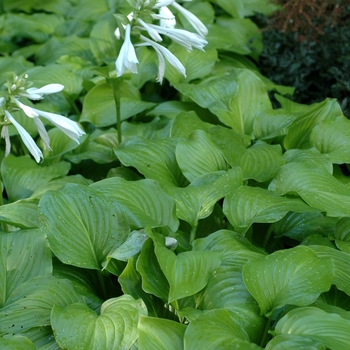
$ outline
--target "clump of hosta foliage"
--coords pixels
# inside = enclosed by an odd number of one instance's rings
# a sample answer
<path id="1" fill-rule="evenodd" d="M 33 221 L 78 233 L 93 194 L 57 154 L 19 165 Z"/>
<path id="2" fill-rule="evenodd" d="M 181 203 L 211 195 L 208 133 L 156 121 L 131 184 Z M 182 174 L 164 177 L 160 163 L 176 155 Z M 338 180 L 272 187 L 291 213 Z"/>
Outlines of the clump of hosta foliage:
<path id="1" fill-rule="evenodd" d="M 348 164 L 350 160 L 350 123 L 335 100 L 330 99 L 311 105 L 296 104 L 282 96 L 291 90 L 273 84 L 259 73 L 247 56 L 257 59 L 262 49 L 259 28 L 248 18 L 256 12 L 267 13 L 274 8 L 265 1 L 194 1 L 181 4 L 199 18 L 208 29 L 204 51 L 196 50 L 189 52 L 179 45 L 165 41 L 164 46 L 179 59 L 186 70 L 186 76 L 167 64 L 162 86 L 156 82 L 159 67 L 156 52 L 149 47 L 137 46 L 138 74 L 128 73 L 116 78 L 115 62 L 123 42 L 113 35 L 118 24 L 116 13 L 128 16 L 134 1 L 58 0 L 5 0 L 1 2 L 0 27 L 0 83 L 5 85 L 8 72 L 27 77 L 37 89 L 54 83 L 64 87 L 38 101 L 24 101 L 31 110 L 58 114 L 79 123 L 79 142 L 50 124 L 46 125 L 51 151 L 40 137 L 34 120 L 12 104 L 11 118 L 1 121 L 6 129 L 5 141 L 11 140 L 11 152 L 1 163 L 3 203 L 0 208 L 1 231 L 0 236 L 0 349 L 147 349 L 324 349 L 347 350 L 350 343 L 350 188 Z M 11 120 L 15 119 L 35 139 L 45 161 L 39 163 L 31 158 Z M 267 90 L 274 90 L 282 108 L 273 110 Z M 175 12 L 178 27 L 190 28 L 180 13 Z M 121 125 L 117 124 L 118 102 L 120 107 Z M 4 141 L 0 151 L 5 155 Z"/>

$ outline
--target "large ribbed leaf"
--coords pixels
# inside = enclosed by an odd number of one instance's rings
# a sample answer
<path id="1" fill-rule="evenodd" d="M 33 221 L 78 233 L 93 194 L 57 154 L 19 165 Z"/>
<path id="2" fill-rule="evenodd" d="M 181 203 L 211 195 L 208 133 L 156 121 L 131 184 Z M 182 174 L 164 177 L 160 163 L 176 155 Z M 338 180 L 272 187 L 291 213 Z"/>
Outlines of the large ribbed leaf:
<path id="1" fill-rule="evenodd" d="M 310 144 L 318 149 L 320 152 L 328 154 L 332 162 L 337 164 L 348 163 L 350 162 L 350 122 L 345 116 L 340 116 L 335 119 L 331 120 L 326 120 L 316 126 L 313 130 L 310 136 Z"/>
<path id="2" fill-rule="evenodd" d="M 318 246 L 314 245 L 310 247 L 314 250 L 318 257 L 323 258 L 332 258 L 334 265 L 334 271 L 332 283 L 335 284 L 338 289 L 345 292 L 348 295 L 350 295 L 350 254 L 345 252 L 339 251 L 339 250 L 324 246 Z"/>
<path id="3" fill-rule="evenodd" d="M 183 350 L 183 339 L 186 328 L 186 325 L 173 321 L 165 319 L 141 316 L 138 328 L 139 334 L 138 345 L 140 349 L 165 350 Z"/>
<path id="4" fill-rule="evenodd" d="M 320 294 L 329 290 L 330 288 L 334 273 L 332 260 L 329 258 L 318 258 L 313 250 L 304 246 L 298 246 L 287 250 L 279 250 L 265 257 L 252 259 L 245 264 L 243 268 L 243 279 L 246 286 L 249 291 L 259 304 L 261 315 L 270 316 L 275 309 L 289 304 L 301 306 L 305 306 L 310 304 L 315 301 Z"/>
<path id="5" fill-rule="evenodd" d="M 8 197 L 11 202 L 21 199 L 31 197 L 35 191 L 44 187 L 50 180 L 65 176 L 68 172 L 70 168 L 70 164 L 66 162 L 61 162 L 53 164 L 49 166 L 41 166 L 27 156 L 17 157 L 10 155 L 4 159 L 1 165 L 1 172 L 3 181 Z"/>
<path id="6" fill-rule="evenodd" d="M 37 229 L 30 230 L 21 230 L 10 233 L 0 232 L 0 307 L 2 307 L 10 296 L 19 285 L 37 276 L 47 276 L 52 273 L 51 252 L 49 248 L 45 234 Z"/>
<path id="7" fill-rule="evenodd" d="M 206 132 L 202 130 L 196 130 L 191 134 L 187 140 L 180 140 L 176 147 L 176 158 L 181 170 L 187 179 L 191 182 L 202 175 L 218 171 L 227 169 L 227 164 L 219 148 L 214 143 Z"/>
<path id="8" fill-rule="evenodd" d="M 296 116 L 282 109 L 272 109 L 270 110 L 262 111 L 259 113 L 254 121 L 253 130 L 254 128 L 254 137 L 257 139 L 270 139 L 287 133 L 287 127 L 292 124 L 296 117 Z"/>
<path id="9" fill-rule="evenodd" d="M 25 200 L 20 200 L 9 204 L 0 206 L 0 221 L 20 228 L 34 228 L 39 226 L 37 210 L 37 200 L 33 199 L 27 199 L 29 200 L 23 199 Z"/>
<path id="10" fill-rule="evenodd" d="M 300 163 L 293 162 L 285 165 L 277 172 L 275 177 L 269 185 L 269 189 L 279 194 L 296 193 L 306 202 L 311 206 L 325 212 L 330 216 L 350 216 L 350 189 L 338 180 L 323 168 L 315 167 L 304 162 Z"/>
<path id="11" fill-rule="evenodd" d="M 27 338 L 23 336 L 10 336 L 6 337 L 1 337 L 0 340 L 0 348 L 8 350 L 35 350 L 37 349 L 33 343 Z"/>
<path id="12" fill-rule="evenodd" d="M 112 178 L 108 178 L 93 184 L 90 187 L 116 199 L 118 203 L 123 209 L 128 218 L 129 224 L 132 229 L 137 229 L 149 226 L 153 227 L 168 226 L 174 232 L 177 230 L 179 223 L 175 213 L 175 202 L 170 196 L 163 191 L 157 182 L 146 179 L 138 181 L 128 181 L 117 177 Z"/>
<path id="13" fill-rule="evenodd" d="M 128 140 L 115 150 L 115 153 L 123 165 L 127 166 L 131 166 L 135 168 L 147 178 L 155 180 L 163 184 L 168 184 L 182 187 L 187 181 L 182 174 L 175 157 L 176 139 L 170 139 L 146 140 L 136 137 Z"/>
<path id="14" fill-rule="evenodd" d="M 193 295 L 205 287 L 213 270 L 221 264 L 222 252 L 214 251 L 189 251 L 180 253 L 177 255 L 165 246 L 164 237 L 156 233 L 152 233 L 155 245 L 155 253 L 161 268 L 170 286 L 168 300 L 169 303 L 182 298 Z"/>
<path id="15" fill-rule="evenodd" d="M 275 222 L 281 219 L 290 211 L 301 212 L 314 210 L 307 205 L 301 200 L 297 198 L 291 198 L 279 196 L 272 192 L 258 187 L 242 186 L 225 197 L 223 209 L 225 214 L 230 222 L 236 229 L 245 230 L 253 223 L 268 223 Z"/>
<path id="16" fill-rule="evenodd" d="M 343 114 L 340 107 L 335 99 L 327 99 L 322 102 L 313 104 L 309 106 L 303 105 L 299 105 L 295 108 L 293 103 L 289 109 L 288 105 L 284 106 L 288 111 L 294 112 L 294 109 L 298 109 L 299 114 L 296 120 L 289 126 L 287 135 L 284 140 L 284 145 L 286 149 L 303 148 L 309 148 L 310 135 L 313 128 L 319 123 L 324 120 L 331 120 Z"/>
<path id="17" fill-rule="evenodd" d="M 238 349 L 257 350 L 262 348 L 249 342 L 249 338 L 247 334 L 238 322 L 233 318 L 228 310 L 219 309 L 217 310 L 212 310 L 205 313 L 190 323 L 185 333 L 184 340 L 184 350 L 201 349 L 207 349 L 209 345 L 211 349 L 223 350 L 230 349 Z"/>
<path id="18" fill-rule="evenodd" d="M 306 336 L 302 336 L 291 334 L 282 334 L 275 337 L 269 342 L 265 348 L 267 350 L 287 350 L 285 349 L 292 350 L 326 350 L 325 346 L 319 342 L 313 339 Z"/>
<path id="19" fill-rule="evenodd" d="M 84 100 L 83 109 L 80 121 L 90 122 L 98 127 L 103 127 L 117 124 L 116 123 L 116 110 L 112 87 L 106 83 L 102 83 L 92 88 L 87 94 Z M 124 120 L 154 106 L 154 103 L 146 102 L 142 101 L 138 90 L 129 83 L 122 81 L 120 86 L 121 96 L 121 119 Z"/>
<path id="20" fill-rule="evenodd" d="M 290 334 L 304 336 L 309 339 L 311 339 L 316 343 L 321 343 L 329 349 L 336 350 L 348 350 L 350 342 L 350 321 L 343 318 L 337 314 L 329 313 L 314 307 L 304 307 L 295 309 L 289 312 L 281 319 L 278 322 L 275 329 L 275 334 Z M 310 347 L 306 349 L 312 349 Z"/>
<path id="21" fill-rule="evenodd" d="M 184 188 L 176 187 L 167 187 L 165 191 L 175 199 L 177 216 L 181 219 L 184 220 L 193 226 L 197 226 L 199 220 L 207 217 L 212 213 L 215 203 L 220 199 L 226 196 L 229 192 L 242 185 L 242 177 L 240 167 L 236 167 L 226 172 L 217 172 L 204 175 L 196 179 L 188 186 Z"/>
<path id="22" fill-rule="evenodd" d="M 64 307 L 73 303 L 80 302 L 84 302 L 85 298 L 78 294 L 69 280 L 56 278 L 52 276 L 47 276 L 43 277 L 36 277 L 20 285 L 11 295 L 6 304 L 0 311 L 0 334 L 13 333 L 19 333 L 27 330 L 33 327 L 50 325 L 50 318 L 51 310 L 54 305 Z"/>
<path id="23" fill-rule="evenodd" d="M 242 156 L 240 161 L 240 165 L 242 169 L 243 175 L 243 179 L 253 179 L 259 182 L 263 182 L 268 180 L 272 178 L 279 168 L 283 165 L 285 161 L 282 156 L 282 150 L 280 145 L 269 145 L 262 141 L 258 141 L 257 143 L 247 149 L 247 150 Z"/>
<path id="24" fill-rule="evenodd" d="M 122 244 L 125 240 L 129 233 L 128 223 L 125 215 L 115 199 L 109 197 L 90 187 L 69 184 L 59 191 L 55 192 L 46 192 L 39 203 L 39 210 L 42 227 L 48 237 L 51 249 L 62 262 L 73 265 L 87 268 L 100 269 L 108 254 Z"/>
<path id="25" fill-rule="evenodd" d="M 111 349 L 129 350 L 138 338 L 137 327 L 140 315 L 147 315 L 147 310 L 145 305 L 141 299 L 135 301 L 130 295 L 124 295 L 120 297 L 109 299 L 102 305 L 100 315 L 88 308 L 85 304 L 77 303 L 64 307 L 54 306 L 52 311 L 51 320 L 53 330 L 57 342 L 62 349 L 88 349 L 92 350 Z"/>

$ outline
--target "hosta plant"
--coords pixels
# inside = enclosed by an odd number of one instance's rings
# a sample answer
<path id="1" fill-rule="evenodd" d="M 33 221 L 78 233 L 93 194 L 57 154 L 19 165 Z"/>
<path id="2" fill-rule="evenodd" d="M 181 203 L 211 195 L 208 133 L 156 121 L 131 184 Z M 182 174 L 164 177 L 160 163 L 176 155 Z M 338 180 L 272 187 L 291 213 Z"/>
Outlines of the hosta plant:
<path id="1" fill-rule="evenodd" d="M 179 4 L 172 1 L 35 1 L 4 0 L 1 5 L 0 29 L 2 37 L 0 62 L 2 103 L 0 113 L 4 139 L 1 155 L 2 204 L 0 208 L 0 349 L 187 349 L 347 349 L 350 342 L 350 234 L 350 188 L 349 175 L 350 123 L 334 99 L 303 106 L 282 96 L 291 89 L 275 85 L 261 75 L 248 57 L 257 57 L 261 51 L 261 34 L 248 16 L 274 9 L 265 1 L 196 1 Z M 156 20 L 176 21 L 175 29 L 191 33 L 198 23 L 193 16 L 209 31 L 194 37 L 205 46 L 191 52 L 159 28 L 150 26 Z M 63 124 L 39 122 L 35 118 L 57 115 Z M 267 92 L 273 88 L 281 107 L 274 110 Z M 171 12 L 158 17 L 158 7 L 168 6 Z M 159 37 L 149 27 L 155 30 L 163 40 L 144 46 Z M 15 85 L 22 78 L 24 86 Z"/>

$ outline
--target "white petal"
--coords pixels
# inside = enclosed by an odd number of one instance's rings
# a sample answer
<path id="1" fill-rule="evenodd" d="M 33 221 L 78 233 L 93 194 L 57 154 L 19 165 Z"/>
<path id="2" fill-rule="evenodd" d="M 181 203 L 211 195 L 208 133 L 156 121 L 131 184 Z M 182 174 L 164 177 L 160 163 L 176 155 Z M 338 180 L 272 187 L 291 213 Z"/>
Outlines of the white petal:
<path id="1" fill-rule="evenodd" d="M 27 116 L 31 118 L 35 118 L 39 116 L 32 107 L 25 105 L 18 100 L 19 99 L 14 98 L 14 100 L 16 104 Z"/>
<path id="2" fill-rule="evenodd" d="M 8 126 L 6 125 L 2 127 L 1 133 L 1 137 L 5 139 L 5 156 L 6 158 L 9 154 L 11 149 L 11 144 L 9 135 Z"/>
<path id="3" fill-rule="evenodd" d="M 143 26 L 140 28 L 146 30 L 153 40 L 158 41 L 162 41 L 162 39 L 157 30 L 153 28 L 142 20 L 138 18 L 138 22 Z"/>
<path id="4" fill-rule="evenodd" d="M 6 118 L 11 121 L 12 124 L 14 125 L 18 132 L 25 145 L 28 149 L 29 151 L 35 159 L 38 164 L 43 158 L 43 155 L 41 151 L 27 131 L 17 122 L 7 110 L 5 110 Z"/>
<path id="5" fill-rule="evenodd" d="M 35 109 L 33 110 L 39 115 L 47 119 L 48 120 L 68 136 L 72 139 L 79 144 L 79 137 L 80 137 L 86 133 L 81 129 L 77 123 L 63 116 L 56 114 L 42 111 Z"/>
<path id="6" fill-rule="evenodd" d="M 140 34 L 140 38 L 145 42 L 137 45 L 138 46 L 151 46 L 155 49 L 158 56 L 161 55 L 165 57 L 171 65 L 183 75 L 186 77 L 186 70 L 185 68 L 176 56 L 172 53 L 166 48 L 159 44 L 141 35 Z M 163 70 L 162 63 L 163 65 L 163 58 L 161 58 L 159 63 L 160 63 L 158 75 L 158 80 L 161 82 L 164 74 L 164 70 L 162 74 L 161 70 Z"/>
<path id="7" fill-rule="evenodd" d="M 204 36 L 208 34 L 208 30 L 204 24 L 192 13 L 177 3 L 173 1 L 172 6 L 174 7 L 182 14 L 193 27 L 197 32 L 199 35 Z"/>
<path id="8" fill-rule="evenodd" d="M 38 130 L 40 136 L 42 140 L 44 145 L 44 149 L 52 150 L 50 146 L 50 139 L 48 134 L 43 123 L 42 122 L 39 118 L 34 118 L 34 121 Z"/>
<path id="9" fill-rule="evenodd" d="M 116 70 L 118 78 L 121 74 L 122 76 L 126 69 L 129 69 L 132 73 L 136 74 L 138 73 L 137 68 L 138 61 L 134 47 L 131 42 L 130 37 L 130 32 L 131 28 L 130 24 L 128 24 L 125 29 L 125 37 L 124 42 L 119 53 L 118 57 L 116 61 Z"/>
<path id="10" fill-rule="evenodd" d="M 171 28 L 175 28 L 176 22 L 175 16 L 173 14 L 167 6 L 164 6 L 159 9 L 160 21 L 160 26 L 162 27 Z"/>
<path id="11" fill-rule="evenodd" d="M 160 0 L 156 3 L 157 4 L 152 7 L 155 8 L 159 8 L 164 6 L 168 6 L 172 4 L 175 0 Z"/>

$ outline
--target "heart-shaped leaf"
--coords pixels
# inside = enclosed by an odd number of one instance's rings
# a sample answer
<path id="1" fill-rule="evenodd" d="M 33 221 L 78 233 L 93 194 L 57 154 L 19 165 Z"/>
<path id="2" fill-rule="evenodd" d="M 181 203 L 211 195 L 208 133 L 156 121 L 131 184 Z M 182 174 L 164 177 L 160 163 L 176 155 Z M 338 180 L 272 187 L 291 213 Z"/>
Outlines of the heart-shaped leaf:
<path id="1" fill-rule="evenodd" d="M 350 342 L 350 321 L 343 318 L 337 314 L 329 313 L 314 307 L 302 307 L 290 311 L 282 318 L 278 322 L 275 329 L 275 334 L 290 334 L 302 336 L 312 340 L 317 343 L 319 342 L 323 344 L 326 348 L 336 350 L 347 350 Z"/>
<path id="2" fill-rule="evenodd" d="M 214 251 L 194 251 L 182 252 L 177 255 L 165 246 L 164 236 L 154 233 L 149 233 L 155 243 L 155 253 L 161 268 L 170 285 L 168 300 L 169 303 L 182 298 L 193 295 L 205 287 L 213 270 L 221 264 L 222 252 Z"/>
<path id="3" fill-rule="evenodd" d="M 326 347 L 321 343 L 313 339 L 306 336 L 302 336 L 291 334 L 282 334 L 275 337 L 266 345 L 265 350 L 284 350 L 286 349 L 291 350 L 326 350 Z"/>
<path id="4" fill-rule="evenodd" d="M 156 181 L 145 179 L 138 181 L 128 181 L 119 177 L 115 177 L 102 180 L 91 185 L 90 187 L 103 193 L 108 197 L 112 196 L 123 210 L 128 219 L 131 229 L 139 229 L 147 226 L 154 227 L 161 227 L 168 226 L 173 232 L 177 231 L 179 223 L 175 213 L 175 202 L 159 185 Z"/>
<path id="5" fill-rule="evenodd" d="M 329 290 L 332 282 L 334 271 L 332 260 L 329 258 L 318 258 L 312 249 L 304 246 L 299 246 L 286 250 L 279 250 L 265 257 L 252 259 L 245 264 L 243 268 L 243 279 L 247 288 L 259 305 L 261 315 L 269 316 L 276 309 L 285 305 L 289 304 L 301 306 L 305 306 L 314 302 L 321 293 Z"/>
<path id="6" fill-rule="evenodd" d="M 9 233 L 0 232 L 0 292 L 0 307 L 6 304 L 7 300 L 17 287 L 23 283 L 37 276 L 49 276 L 52 272 L 51 252 L 49 248 L 45 234 L 36 228 L 31 230 L 21 230 Z"/>
<path id="7" fill-rule="evenodd" d="M 60 260 L 65 263 L 81 267 L 97 269 L 101 269 L 102 265 L 108 254 L 122 244 L 128 236 L 129 232 L 128 223 L 125 215 L 115 200 L 90 187 L 78 185 L 71 185 L 69 184 L 60 191 L 54 192 L 46 192 L 39 203 L 40 218 L 42 226 L 48 237 L 51 249 Z"/>
<path id="8" fill-rule="evenodd" d="M 54 305 L 64 307 L 73 303 L 84 302 L 85 298 L 77 293 L 72 284 L 69 280 L 56 278 L 52 276 L 47 276 L 43 277 L 36 277 L 20 285 L 9 297 L 5 305 L 0 311 L 0 334 L 13 333 L 20 333 L 34 327 L 50 325 L 50 316 L 51 310 Z"/>
<path id="9" fill-rule="evenodd" d="M 201 130 L 197 130 L 192 132 L 188 139 L 179 141 L 176 147 L 176 158 L 181 170 L 185 176 L 190 182 L 203 175 L 213 172 L 227 169 L 227 164 L 220 150 L 205 131 Z"/>
<path id="10" fill-rule="evenodd" d="M 297 198 L 291 198 L 279 196 L 272 192 L 259 187 L 241 186 L 237 190 L 225 197 L 223 209 L 225 214 L 230 222 L 236 230 L 246 230 L 254 223 L 269 223 L 277 221 L 284 217 L 289 211 L 301 212 L 314 211 L 315 210 L 306 205 L 303 201 Z"/>
<path id="11" fill-rule="evenodd" d="M 117 298 L 109 299 L 102 305 L 100 315 L 95 312 L 82 303 L 76 303 L 65 307 L 53 306 L 51 317 L 51 322 L 54 332 L 55 338 L 60 347 L 66 349 L 89 349 L 93 350 L 108 349 L 112 349 L 129 350 L 138 337 L 137 327 L 140 315 L 147 315 L 147 309 L 141 299 L 135 301 L 130 295 L 124 295 Z"/>
<path id="12" fill-rule="evenodd" d="M 173 321 L 165 319 L 142 316 L 141 315 L 138 330 L 139 328 L 139 337 L 138 344 L 139 348 L 143 349 L 150 348 L 153 350 L 161 350 L 165 349 L 170 350 L 179 350 L 183 349 L 183 339 L 185 331 L 187 327 L 186 325 Z"/>

